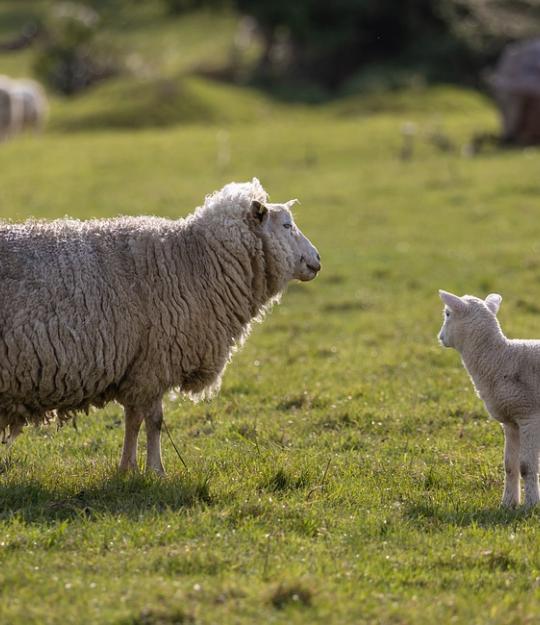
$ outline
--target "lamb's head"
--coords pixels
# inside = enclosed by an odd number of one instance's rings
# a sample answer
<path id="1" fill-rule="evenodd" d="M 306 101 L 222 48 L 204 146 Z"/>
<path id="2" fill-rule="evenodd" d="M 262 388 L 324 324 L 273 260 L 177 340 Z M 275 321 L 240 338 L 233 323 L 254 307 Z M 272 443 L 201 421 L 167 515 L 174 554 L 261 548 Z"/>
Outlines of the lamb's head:
<path id="1" fill-rule="evenodd" d="M 440 289 L 439 294 L 445 305 L 443 326 L 438 336 L 440 342 L 443 346 L 454 348 L 460 351 L 471 341 L 477 342 L 481 335 L 487 332 L 501 332 L 496 316 L 503 298 L 498 294 L 489 294 L 485 300 L 472 296 L 467 295 L 460 297 Z"/>
<path id="2" fill-rule="evenodd" d="M 285 275 L 283 275 L 284 281 L 295 279 L 303 281 L 309 281 L 315 278 L 321 268 L 319 252 L 295 224 L 290 208 L 295 204 L 296 199 L 283 204 L 277 204 L 263 203 L 254 199 L 251 204 L 251 214 L 256 223 L 265 242 L 266 249 L 275 259 L 279 259 L 279 263 Z"/>

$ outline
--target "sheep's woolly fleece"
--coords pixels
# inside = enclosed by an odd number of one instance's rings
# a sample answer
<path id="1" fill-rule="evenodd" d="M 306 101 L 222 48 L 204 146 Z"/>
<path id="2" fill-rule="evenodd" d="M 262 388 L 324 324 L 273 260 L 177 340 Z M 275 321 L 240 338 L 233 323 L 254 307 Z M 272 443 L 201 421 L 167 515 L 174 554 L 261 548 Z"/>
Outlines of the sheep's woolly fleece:
<path id="1" fill-rule="evenodd" d="M 46 96 L 44 91 L 38 83 L 32 80 L 26 79 L 15 80 L 0 74 L 0 140 L 10 137 L 19 132 L 29 129 L 38 129 L 43 127 L 48 115 L 48 105 Z"/>
<path id="2" fill-rule="evenodd" d="M 216 391 L 231 353 L 247 336 L 252 321 L 260 316 L 277 299 L 290 277 L 291 258 L 259 231 L 250 211 L 252 200 L 267 202 L 267 195 L 257 179 L 249 183 L 232 183 L 206 198 L 205 203 L 186 219 L 170 220 L 152 217 L 129 217 L 91 221 L 61 220 L 50 222 L 0 223 L 0 429 L 5 437 L 16 435 L 25 423 L 47 421 L 57 416 L 62 420 L 93 405 L 98 407 L 114 399 L 127 407 L 159 400 L 166 391 L 176 387 L 195 398 Z"/>

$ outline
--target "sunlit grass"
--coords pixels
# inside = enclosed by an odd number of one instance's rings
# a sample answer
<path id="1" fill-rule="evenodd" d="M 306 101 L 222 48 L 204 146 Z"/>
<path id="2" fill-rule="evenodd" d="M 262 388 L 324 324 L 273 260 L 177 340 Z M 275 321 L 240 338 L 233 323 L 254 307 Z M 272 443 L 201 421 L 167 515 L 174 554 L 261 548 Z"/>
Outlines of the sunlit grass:
<path id="1" fill-rule="evenodd" d="M 0 216 L 6 219 L 103 216 L 148 213 L 175 217 L 187 214 L 211 191 L 230 181 L 259 177 L 275 201 L 300 198 L 295 219 L 320 250 L 324 269 L 314 283 L 292 285 L 279 306 L 254 332 L 227 370 L 221 394 L 212 402 L 195 404 L 174 397 L 166 398 L 166 422 L 188 468 L 184 468 L 168 439 L 163 437 L 167 478 L 117 476 L 115 468 L 122 442 L 121 410 L 114 403 L 63 428 L 28 429 L 0 459 L 0 622 L 13 624 L 332 623 L 533 623 L 538 615 L 540 564 L 537 512 L 504 512 L 497 507 L 502 490 L 502 434 L 477 399 L 455 352 L 441 350 L 435 338 L 442 320 L 437 288 L 483 295 L 496 290 L 504 296 L 500 318 L 508 336 L 539 336 L 540 221 L 537 217 L 540 152 L 529 150 L 462 156 L 473 132 L 496 129 L 496 115 L 484 99 L 451 89 L 401 93 L 395 102 L 353 99 L 313 108 L 278 105 L 259 93 L 187 78 L 189 89 L 214 115 L 206 119 L 177 118 L 172 126 L 135 131 L 110 127 L 66 133 L 67 126 L 106 108 L 107 94 L 121 99 L 122 83 L 106 85 L 73 103 L 53 103 L 51 128 L 41 136 L 20 138 L 0 146 Z M 414 123 L 413 155 L 403 161 L 403 124 Z M 444 153 L 433 139 L 434 133 L 444 134 L 453 147 Z"/>

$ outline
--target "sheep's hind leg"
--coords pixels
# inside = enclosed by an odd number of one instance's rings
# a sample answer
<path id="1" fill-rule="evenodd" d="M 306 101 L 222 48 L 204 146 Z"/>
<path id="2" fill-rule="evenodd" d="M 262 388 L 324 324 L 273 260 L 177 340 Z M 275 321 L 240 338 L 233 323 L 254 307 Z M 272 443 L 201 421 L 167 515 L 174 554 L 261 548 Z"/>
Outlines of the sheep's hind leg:
<path id="1" fill-rule="evenodd" d="M 514 507 L 520 504 L 520 485 L 519 481 L 520 475 L 520 466 L 519 462 L 520 440 L 519 427 L 513 423 L 503 423 L 504 435 L 505 435 L 504 456 L 505 482 L 501 505 L 505 507 Z"/>
<path id="2" fill-rule="evenodd" d="M 147 471 L 152 471 L 159 475 L 164 475 L 165 471 L 162 463 L 161 450 L 161 431 L 163 419 L 162 403 L 160 399 L 153 404 L 149 410 L 145 412 L 145 424 L 147 436 Z"/>
<path id="3" fill-rule="evenodd" d="M 119 466 L 119 470 L 124 472 L 132 470 L 138 470 L 137 459 L 137 444 L 139 431 L 145 414 L 137 407 L 128 406 L 124 406 L 125 422 L 125 430 L 122 454 Z"/>
<path id="4" fill-rule="evenodd" d="M 540 500 L 540 495 L 538 478 L 540 443 L 540 418 L 536 417 L 527 421 L 520 425 L 520 471 L 525 483 L 525 506 L 530 507 L 536 505 Z"/>

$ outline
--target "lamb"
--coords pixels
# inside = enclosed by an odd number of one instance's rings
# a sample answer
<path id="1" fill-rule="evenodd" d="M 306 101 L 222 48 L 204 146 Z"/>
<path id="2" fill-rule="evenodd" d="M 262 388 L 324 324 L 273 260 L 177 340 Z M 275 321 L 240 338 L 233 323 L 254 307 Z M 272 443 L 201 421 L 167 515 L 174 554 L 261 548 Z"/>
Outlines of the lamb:
<path id="1" fill-rule="evenodd" d="M 0 430 L 9 442 L 28 424 L 47 422 L 56 418 L 63 422 L 78 412 L 116 400 L 124 407 L 125 431 L 120 470 L 137 469 L 137 435 L 144 419 L 147 433 L 147 469 L 163 474 L 160 444 L 163 395 L 174 387 L 194 399 L 217 393 L 224 370 L 235 348 L 242 346 L 254 320 L 260 320 L 292 279 L 311 281 L 321 268 L 318 251 L 295 225 L 290 211 L 296 200 L 274 205 L 256 178 L 250 182 L 229 184 L 213 194 L 187 218 L 174 220 L 151 217 L 127 217 L 83 222 L 67 219 L 50 222 L 30 221 L 20 224 L 0 223 Z"/>
<path id="2" fill-rule="evenodd" d="M 440 296 L 445 305 L 443 326 L 438 337 L 443 346 L 455 348 L 460 354 L 478 395 L 483 401 L 489 414 L 502 424 L 505 438 L 504 455 L 505 479 L 502 506 L 513 507 L 520 504 L 520 473 L 524 480 L 525 490 L 525 505 L 529 507 L 539 503 L 538 463 L 540 448 L 540 340 L 510 340 L 503 334 L 496 316 L 502 300 L 500 294 L 491 294 L 484 300 L 468 295 L 462 297 L 440 290 Z"/>

